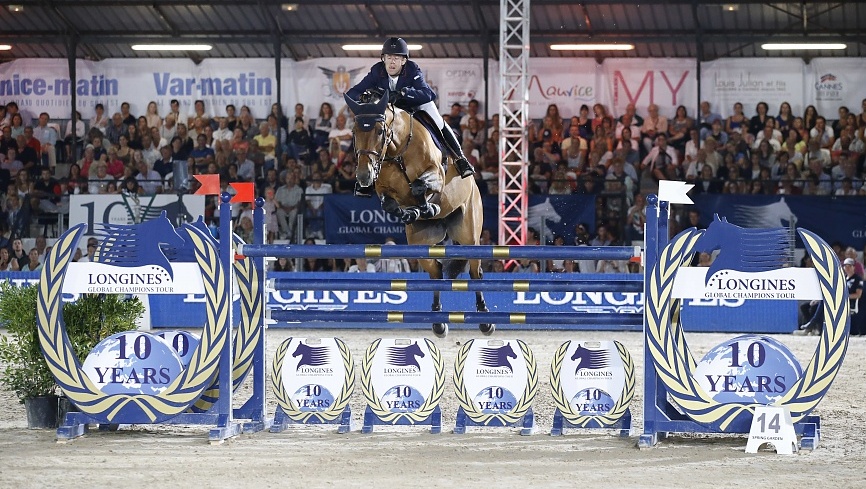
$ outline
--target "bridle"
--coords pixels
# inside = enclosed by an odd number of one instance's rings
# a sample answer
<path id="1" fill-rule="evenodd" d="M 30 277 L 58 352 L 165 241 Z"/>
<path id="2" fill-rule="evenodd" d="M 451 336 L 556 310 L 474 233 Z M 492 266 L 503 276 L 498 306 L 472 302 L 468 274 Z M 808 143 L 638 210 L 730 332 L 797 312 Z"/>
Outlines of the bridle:
<path id="1" fill-rule="evenodd" d="M 390 108 L 392 115 L 391 125 L 387 124 L 385 114 L 356 114 L 353 135 L 353 144 L 358 162 L 360 156 L 366 156 L 370 159 L 371 172 L 373 176 L 372 180 L 375 182 L 380 171 L 383 162 L 396 162 L 407 182 L 410 182 L 405 165 L 404 156 L 410 145 L 413 132 L 414 117 L 410 117 L 409 133 L 406 142 L 395 156 L 387 156 L 387 149 L 393 141 L 394 132 L 392 126 L 396 117 L 396 112 L 392 104 Z M 380 122 L 383 126 L 380 149 L 358 149 L 355 143 L 355 131 L 369 132 Z"/>

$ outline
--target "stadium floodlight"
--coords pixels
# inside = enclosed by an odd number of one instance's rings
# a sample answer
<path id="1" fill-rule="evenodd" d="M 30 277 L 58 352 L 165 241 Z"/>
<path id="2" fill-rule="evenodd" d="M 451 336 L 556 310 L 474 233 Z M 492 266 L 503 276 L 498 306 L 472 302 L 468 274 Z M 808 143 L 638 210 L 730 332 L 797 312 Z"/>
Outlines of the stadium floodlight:
<path id="1" fill-rule="evenodd" d="M 633 50 L 635 47 L 631 44 L 553 44 L 549 46 L 551 50 L 560 51 L 626 51 Z"/>
<path id="2" fill-rule="evenodd" d="M 767 50 L 842 50 L 847 48 L 847 45 L 843 43 L 829 43 L 807 42 L 801 43 L 766 43 L 761 45 L 762 49 Z"/>
<path id="3" fill-rule="evenodd" d="M 207 44 L 137 44 L 130 47 L 136 51 L 208 51 L 212 49 L 212 46 Z"/>
<path id="4" fill-rule="evenodd" d="M 382 44 L 347 44 L 342 46 L 342 49 L 348 51 L 380 51 L 382 48 Z M 422 45 L 418 44 L 408 44 L 408 49 L 412 51 L 422 50 Z"/>
<path id="5" fill-rule="evenodd" d="M 7 51 L 12 49 L 12 46 L 7 44 L 0 44 L 0 51 Z"/>

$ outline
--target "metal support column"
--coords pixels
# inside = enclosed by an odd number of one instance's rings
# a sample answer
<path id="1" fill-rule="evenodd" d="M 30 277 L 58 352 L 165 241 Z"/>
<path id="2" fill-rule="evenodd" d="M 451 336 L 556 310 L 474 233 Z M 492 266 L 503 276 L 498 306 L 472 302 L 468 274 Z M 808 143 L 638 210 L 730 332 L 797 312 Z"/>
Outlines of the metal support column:
<path id="1" fill-rule="evenodd" d="M 500 158 L 498 198 L 499 207 L 498 211 L 499 217 L 498 242 L 504 245 L 522 245 L 527 243 L 528 153 L 527 128 L 528 116 L 528 95 L 529 25 L 530 0 L 500 0 L 500 127 L 499 148 Z"/>

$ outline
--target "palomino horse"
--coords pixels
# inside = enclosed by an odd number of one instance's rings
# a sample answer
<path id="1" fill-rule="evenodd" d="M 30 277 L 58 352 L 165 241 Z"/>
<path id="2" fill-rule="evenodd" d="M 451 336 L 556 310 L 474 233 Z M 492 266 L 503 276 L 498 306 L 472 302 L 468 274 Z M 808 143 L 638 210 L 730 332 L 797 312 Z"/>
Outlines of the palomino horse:
<path id="1" fill-rule="evenodd" d="M 400 218 L 406 225 L 407 242 L 412 245 L 436 245 L 449 238 L 455 243 L 465 245 L 479 245 L 483 216 L 480 193 L 473 178 L 464 179 L 459 176 L 450 158 L 445 173 L 442 166 L 443 154 L 436 146 L 430 133 L 407 112 L 388 104 L 388 95 L 386 92 L 377 102 L 359 104 L 346 95 L 346 102 L 355 115 L 353 134 L 357 161 L 357 179 L 361 186 L 373 185 L 385 211 Z M 465 270 L 467 260 L 449 260 L 441 262 L 432 258 L 418 261 L 432 279 L 455 278 Z M 470 278 L 477 280 L 482 279 L 481 260 L 468 260 Z M 447 323 L 434 323 L 432 332 L 443 338 L 449 329 Z M 476 311 L 488 311 L 481 291 L 476 293 Z M 441 311 L 440 293 L 435 291 L 431 310 Z M 485 334 L 490 334 L 496 329 L 494 324 L 480 324 L 479 328 Z"/>

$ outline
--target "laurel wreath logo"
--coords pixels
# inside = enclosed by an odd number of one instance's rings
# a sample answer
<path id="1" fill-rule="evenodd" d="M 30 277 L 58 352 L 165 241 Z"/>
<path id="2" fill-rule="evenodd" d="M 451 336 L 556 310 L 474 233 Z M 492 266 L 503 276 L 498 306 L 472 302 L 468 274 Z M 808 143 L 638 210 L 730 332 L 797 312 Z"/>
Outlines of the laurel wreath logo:
<path id="1" fill-rule="evenodd" d="M 680 233 L 663 249 L 658 263 L 654 266 L 649 279 L 649 294 L 646 305 L 646 341 L 655 368 L 670 397 L 689 417 L 698 422 L 716 425 L 723 431 L 739 416 L 745 414 L 753 415 L 755 405 L 717 402 L 693 379 L 692 374 L 696 364 L 686 344 L 678 315 L 670 312 L 678 308 L 678 301 L 671 297 L 676 270 L 690 260 L 696 243 L 704 232 L 692 229 Z M 790 409 L 793 422 L 798 422 L 816 407 L 828 390 L 839 370 L 847 348 L 850 323 L 848 293 L 844 275 L 834 252 L 822 239 L 810 231 L 799 229 L 799 233 L 814 264 L 825 308 L 825 327 L 814 355 L 802 375 L 776 404 Z"/>
<path id="2" fill-rule="evenodd" d="M 254 359 L 255 347 L 262 336 L 263 324 L 262 318 L 264 306 L 263 295 L 259 293 L 259 273 L 251 258 L 236 260 L 233 266 L 240 297 L 240 308 L 241 312 L 240 325 L 233 341 L 233 360 L 232 387 L 234 393 L 240 387 L 252 368 Z M 191 412 L 207 412 L 219 400 L 219 378 L 218 373 L 208 388 L 190 409 Z M 244 242 L 235 234 L 234 241 L 236 245 Z"/>
<path id="3" fill-rule="evenodd" d="M 466 389 L 464 378 L 465 365 L 474 340 L 471 340 L 463 344 L 456 357 L 455 364 L 454 382 L 457 399 L 467 416 L 477 424 L 488 425 L 497 422 L 502 425 L 509 425 L 515 423 L 521 419 L 529 409 L 537 393 L 538 387 L 538 377 L 536 360 L 531 349 L 522 340 L 514 340 L 519 345 L 527 370 L 527 379 L 524 391 L 512 410 L 505 413 L 484 413 L 478 410 L 474 404 L 472 396 Z"/>
<path id="4" fill-rule="evenodd" d="M 197 400 L 217 372 L 220 354 L 230 329 L 225 326 L 231 305 L 229 287 L 223 275 L 218 253 L 209 239 L 196 229 L 187 226 L 194 247 L 196 260 L 201 270 L 205 291 L 207 320 L 199 346 L 193 353 L 189 366 L 159 395 L 137 394 L 106 394 L 99 390 L 83 371 L 68 339 L 62 314 L 61 290 L 66 269 L 72 258 L 77 243 L 85 228 L 84 224 L 73 227 L 60 237 L 47 258 L 40 277 L 37 307 L 37 323 L 39 336 L 45 358 L 59 386 L 82 412 L 103 423 L 122 422 L 161 422 L 183 412 Z"/>
<path id="5" fill-rule="evenodd" d="M 633 360 L 627 349 L 618 341 L 614 342 L 621 359 L 625 374 L 623 388 L 615 404 L 608 413 L 596 415 L 582 415 L 574 410 L 562 387 L 561 377 L 562 371 L 562 365 L 572 342 L 569 340 L 562 344 L 554 355 L 551 367 L 551 387 L 555 405 L 570 424 L 583 428 L 596 426 L 601 427 L 612 426 L 626 413 L 635 393 L 635 372 Z"/>
<path id="6" fill-rule="evenodd" d="M 415 411 L 403 413 L 391 412 L 383 406 L 379 397 L 376 393 L 372 381 L 372 363 L 382 339 L 377 339 L 367 349 L 362 362 L 361 381 L 362 391 L 371 411 L 384 422 L 391 423 L 396 423 L 403 419 L 407 420 L 411 424 L 423 422 L 430 416 L 438 405 L 444 390 L 445 379 L 444 374 L 444 362 L 440 352 L 434 343 L 428 339 L 425 339 L 434 367 L 434 383 L 429 395 L 425 397 L 425 402 Z"/>
<path id="7" fill-rule="evenodd" d="M 311 422 L 318 423 L 330 422 L 339 417 L 349 403 L 352 394 L 354 390 L 355 376 L 354 364 L 349 347 L 340 338 L 334 338 L 342 358 L 344 371 L 344 381 L 340 392 L 332 404 L 327 410 L 319 411 L 301 411 L 286 389 L 283 377 L 283 366 L 287 351 L 292 342 L 292 337 L 282 343 L 277 350 L 272 364 L 271 373 L 272 388 L 278 405 L 289 418 L 296 422 L 305 423 Z"/>

